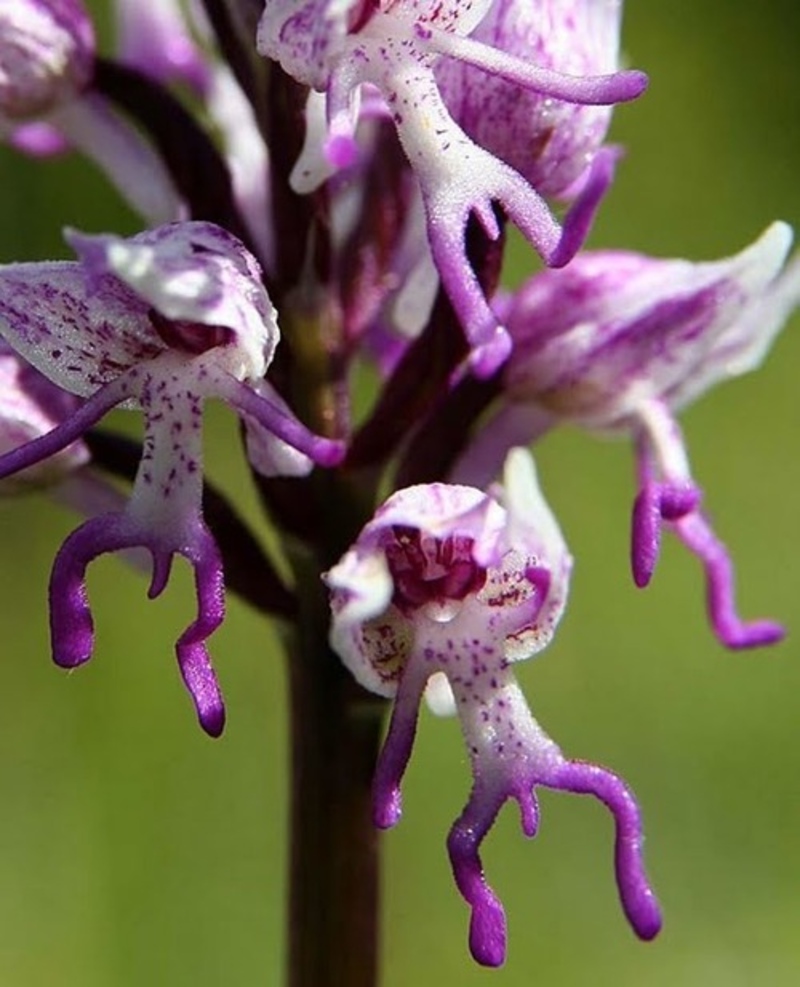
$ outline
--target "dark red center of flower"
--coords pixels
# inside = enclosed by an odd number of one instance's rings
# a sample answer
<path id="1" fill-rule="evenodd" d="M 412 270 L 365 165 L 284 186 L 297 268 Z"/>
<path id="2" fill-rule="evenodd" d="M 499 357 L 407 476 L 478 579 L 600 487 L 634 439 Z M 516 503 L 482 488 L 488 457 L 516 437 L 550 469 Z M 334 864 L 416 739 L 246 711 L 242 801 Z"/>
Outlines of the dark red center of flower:
<path id="1" fill-rule="evenodd" d="M 199 355 L 219 346 L 233 342 L 234 334 L 229 327 L 202 324 L 186 321 L 169 319 L 154 309 L 150 309 L 149 316 L 152 325 L 158 335 L 169 348 L 183 351 L 193 355 Z"/>
<path id="2" fill-rule="evenodd" d="M 486 580 L 486 569 L 477 564 L 473 556 L 474 541 L 471 537 L 455 535 L 439 538 L 421 533 L 418 529 L 396 525 L 392 529 L 393 538 L 384 549 L 394 585 L 393 603 L 404 612 L 414 610 L 427 603 L 434 602 L 459 601 L 481 589 Z"/>

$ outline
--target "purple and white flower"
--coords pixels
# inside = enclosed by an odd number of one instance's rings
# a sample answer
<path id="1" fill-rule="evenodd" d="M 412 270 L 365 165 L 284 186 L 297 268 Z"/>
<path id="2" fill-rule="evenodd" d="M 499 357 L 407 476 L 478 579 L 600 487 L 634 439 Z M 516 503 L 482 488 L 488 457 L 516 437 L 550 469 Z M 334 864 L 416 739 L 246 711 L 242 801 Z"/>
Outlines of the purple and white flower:
<path id="1" fill-rule="evenodd" d="M 400 783 L 413 745 L 420 701 L 429 682 L 434 682 L 440 706 L 443 676 L 449 686 L 471 761 L 474 782 L 466 807 L 449 832 L 448 849 L 457 886 L 471 908 L 470 947 L 478 962 L 495 967 L 504 961 L 506 932 L 503 906 L 483 876 L 479 849 L 505 800 L 514 799 L 520 804 L 523 833 L 533 837 L 539 825 L 535 786 L 593 795 L 610 808 L 616 823 L 616 876 L 623 908 L 637 935 L 651 939 L 660 929 L 660 914 L 643 868 L 641 820 L 634 798 L 622 780 L 605 768 L 567 759 L 532 716 L 514 675 L 513 664 L 537 653 L 549 643 L 565 606 L 572 561 L 556 522 L 539 491 L 530 455 L 519 448 L 508 455 L 503 486 L 484 493 L 474 488 L 438 483 L 413 487 L 394 493 L 364 528 L 352 548 L 325 577 L 331 593 L 332 619 L 331 644 L 358 681 L 370 691 L 394 698 L 393 715 L 374 781 L 374 820 L 379 827 L 392 827 L 401 817 Z"/>
<path id="2" fill-rule="evenodd" d="M 161 159 L 140 133 L 109 106 L 91 87 L 95 57 L 95 41 L 92 21 L 81 0 L 0 0 L 0 133 L 18 149 L 33 156 L 48 156 L 74 146 L 93 160 L 137 212 L 153 224 L 181 217 L 184 209 Z"/>
<path id="3" fill-rule="evenodd" d="M 782 627 L 770 621 L 742 622 L 734 607 L 732 566 L 726 550 L 700 509 L 701 492 L 692 476 L 676 413 L 717 383 L 757 368 L 800 299 L 800 264 L 796 261 L 783 270 L 792 239 L 790 227 L 777 221 L 756 242 L 732 258 L 708 263 L 656 259 L 630 252 L 584 252 L 562 271 L 546 271 L 532 277 L 505 305 L 505 316 L 515 345 L 504 374 L 504 403 L 494 419 L 478 434 L 452 475 L 460 481 L 484 485 L 497 472 L 507 447 L 533 441 L 558 423 L 572 423 L 600 433 L 631 435 L 635 444 L 640 485 L 633 513 L 632 564 L 636 585 L 647 586 L 658 558 L 662 522 L 667 524 L 702 562 L 706 573 L 709 615 L 717 638 L 732 649 L 774 642 L 782 636 Z"/>
<path id="4" fill-rule="evenodd" d="M 492 240 L 500 235 L 495 203 L 507 214 L 550 265 L 559 266 L 567 263 L 583 243 L 595 210 L 613 175 L 614 153 L 598 154 L 562 231 L 537 188 L 494 153 L 472 140 L 454 119 L 434 73 L 441 56 L 457 60 L 545 98 L 583 104 L 609 104 L 638 97 L 647 82 L 641 73 L 613 73 L 599 76 L 573 77 L 536 65 L 505 48 L 508 37 L 492 37 L 493 45 L 469 37 L 490 10 L 492 0 L 452 0 L 436 4 L 419 0 L 374 3 L 359 0 L 267 0 L 257 39 L 260 52 L 276 60 L 295 79 L 326 95 L 327 125 L 325 153 L 335 167 L 350 166 L 358 152 L 355 135 L 360 113 L 361 91 L 378 94 L 391 118 L 420 185 L 426 211 L 428 236 L 438 272 L 465 329 L 476 373 L 491 374 L 509 354 L 510 340 L 489 306 L 465 253 L 465 229 L 473 214 Z M 452 81 L 447 87 L 450 101 L 458 99 Z"/>
<path id="5" fill-rule="evenodd" d="M 263 378 L 279 339 L 275 312 L 261 282 L 258 264 L 236 238 L 207 222 L 169 225 L 126 239 L 110 235 L 65 234 L 80 259 L 75 262 L 23 263 L 0 266 L 0 333 L 16 352 L 62 389 L 84 400 L 51 431 L 0 457 L 0 479 L 15 474 L 66 449 L 116 405 L 141 409 L 145 417 L 144 451 L 130 499 L 125 508 L 90 519 L 68 537 L 55 559 L 50 588 L 52 646 L 56 663 L 72 668 L 92 656 L 93 624 L 84 584 L 87 563 L 104 552 L 145 547 L 154 561 L 149 595 L 156 598 L 166 586 L 173 557 L 182 554 L 194 568 L 198 617 L 179 638 L 176 649 L 180 668 L 204 729 L 215 736 L 223 728 L 224 710 L 205 642 L 225 616 L 221 554 L 202 517 L 202 407 L 209 398 L 223 399 L 244 418 L 262 470 L 287 467 L 292 472 L 308 472 L 313 461 L 331 466 L 341 458 L 342 444 L 315 436 L 290 415 Z"/>

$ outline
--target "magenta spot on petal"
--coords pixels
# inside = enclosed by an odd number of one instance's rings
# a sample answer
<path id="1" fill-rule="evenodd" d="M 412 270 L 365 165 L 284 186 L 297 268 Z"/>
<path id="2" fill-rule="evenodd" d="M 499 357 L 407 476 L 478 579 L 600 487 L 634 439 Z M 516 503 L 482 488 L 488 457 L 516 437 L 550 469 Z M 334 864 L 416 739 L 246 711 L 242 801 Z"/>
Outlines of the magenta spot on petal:
<path id="1" fill-rule="evenodd" d="M 358 146 L 354 138 L 350 136 L 337 135 L 329 138 L 325 146 L 325 155 L 329 163 L 338 169 L 344 169 L 354 164 L 358 156 Z"/>

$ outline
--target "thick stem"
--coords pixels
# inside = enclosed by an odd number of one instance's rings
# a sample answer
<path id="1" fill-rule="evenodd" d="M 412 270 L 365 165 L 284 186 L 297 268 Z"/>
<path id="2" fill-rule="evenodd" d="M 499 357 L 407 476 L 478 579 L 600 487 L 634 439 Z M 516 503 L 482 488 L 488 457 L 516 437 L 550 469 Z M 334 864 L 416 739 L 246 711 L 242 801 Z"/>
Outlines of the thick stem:
<path id="1" fill-rule="evenodd" d="M 287 987 L 375 987 L 378 981 L 379 889 L 378 834 L 371 819 L 371 787 L 380 735 L 382 704 L 357 686 L 327 644 L 327 605 L 320 590 L 305 586 L 301 592 L 304 608 L 311 595 L 314 601 L 313 612 L 301 617 L 290 648 L 289 682 L 291 726 L 290 885 Z"/>

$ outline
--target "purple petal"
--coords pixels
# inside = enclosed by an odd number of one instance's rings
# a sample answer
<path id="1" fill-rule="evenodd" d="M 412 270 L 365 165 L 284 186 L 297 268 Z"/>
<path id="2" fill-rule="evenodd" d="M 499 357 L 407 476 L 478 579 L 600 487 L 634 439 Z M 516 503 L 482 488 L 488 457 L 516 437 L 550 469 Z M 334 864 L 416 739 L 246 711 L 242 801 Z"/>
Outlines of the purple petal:
<path id="1" fill-rule="evenodd" d="M 125 382 L 115 381 L 100 390 L 80 407 L 65 421 L 47 433 L 0 457 L 0 480 L 55 455 L 78 439 L 110 410 L 127 397 Z"/>
<path id="2" fill-rule="evenodd" d="M 338 465 L 344 457 L 346 447 L 343 442 L 322 437 L 311 432 L 300 421 L 257 393 L 251 386 L 226 375 L 218 380 L 218 394 L 241 413 L 254 419 L 278 438 L 307 456 L 320 466 L 331 467 Z"/>
<path id="3" fill-rule="evenodd" d="M 542 783 L 552 788 L 578 794 L 591 794 L 606 805 L 614 817 L 616 829 L 615 842 L 615 871 L 622 907 L 635 933 L 644 940 L 651 940 L 661 929 L 661 916 L 657 901 L 646 876 L 642 856 L 644 838 L 639 810 L 632 793 L 620 778 L 603 767 L 579 761 L 567 761 L 557 767 Z"/>
<path id="4" fill-rule="evenodd" d="M 188 521 L 179 536 L 171 533 L 176 545 L 165 543 L 161 532 L 149 530 L 127 514 L 106 514 L 89 520 L 69 536 L 56 557 L 50 581 L 50 614 L 53 657 L 58 665 L 71 669 L 91 658 L 94 641 L 93 621 L 86 589 L 86 568 L 91 561 L 104 553 L 134 547 L 145 547 L 153 556 L 153 574 L 149 596 L 157 596 L 163 589 L 169 574 L 171 556 L 177 552 L 185 556 L 194 569 L 198 615 L 176 642 L 176 651 L 180 672 L 195 705 L 202 728 L 213 737 L 220 736 L 225 723 L 224 705 L 206 647 L 206 640 L 219 626 L 224 618 L 224 585 L 221 555 L 212 537 L 199 518 Z"/>
<path id="5" fill-rule="evenodd" d="M 197 618 L 183 633 L 175 645 L 180 671 L 196 707 L 201 726 L 212 738 L 222 734 L 225 722 L 225 710 L 217 680 L 211 664 L 205 642 L 223 622 L 225 611 L 224 580 L 221 554 L 215 541 L 206 528 L 198 522 L 194 542 L 182 552 L 194 567 L 195 585 L 198 610 Z"/>
<path id="6" fill-rule="evenodd" d="M 412 750 L 415 737 L 420 703 L 427 680 L 427 674 L 421 674 L 414 667 L 407 667 L 396 696 L 388 733 L 377 762 L 373 783 L 373 821 L 378 828 L 385 829 L 393 827 L 400 819 L 402 812 L 402 798 L 400 786 Z"/>
<path id="7" fill-rule="evenodd" d="M 86 570 L 89 563 L 100 555 L 141 544 L 141 539 L 122 514 L 109 514 L 88 520 L 68 537 L 57 554 L 52 571 L 49 590 L 51 641 L 54 662 L 62 667 L 73 668 L 87 661 L 92 655 L 94 640 L 93 620 L 86 590 Z"/>
<path id="8" fill-rule="evenodd" d="M 458 889 L 471 908 L 469 940 L 470 950 L 476 961 L 486 966 L 497 967 L 504 963 L 506 951 L 506 920 L 502 903 L 485 879 L 479 848 L 508 794 L 504 789 L 489 793 L 482 790 L 477 780 L 465 809 L 452 827 L 448 836 L 447 846 L 454 877 Z"/>
<path id="9" fill-rule="evenodd" d="M 634 581 L 637 587 L 644 588 L 649 584 L 656 566 L 660 550 L 661 526 L 662 521 L 675 521 L 695 511 L 700 501 L 700 491 L 694 486 L 649 481 L 645 483 L 635 500 L 632 517 L 631 562 Z"/>
<path id="10" fill-rule="evenodd" d="M 743 621 L 737 613 L 734 598 L 734 569 L 727 550 L 723 542 L 719 540 L 708 522 L 698 511 L 675 522 L 673 528 L 680 539 L 700 560 L 705 570 L 706 580 L 708 613 L 716 636 L 726 647 L 733 649 L 744 649 L 776 643 L 784 637 L 785 631 L 781 625 L 770 620 Z"/>
<path id="11" fill-rule="evenodd" d="M 565 218 L 560 239 L 556 248 L 550 255 L 542 254 L 549 267 L 559 268 L 564 266 L 576 255 L 583 245 L 591 229 L 598 208 L 613 180 L 617 161 L 622 153 L 619 148 L 607 147 L 599 149 L 591 163 L 585 183 L 578 197 L 569 210 Z"/>

